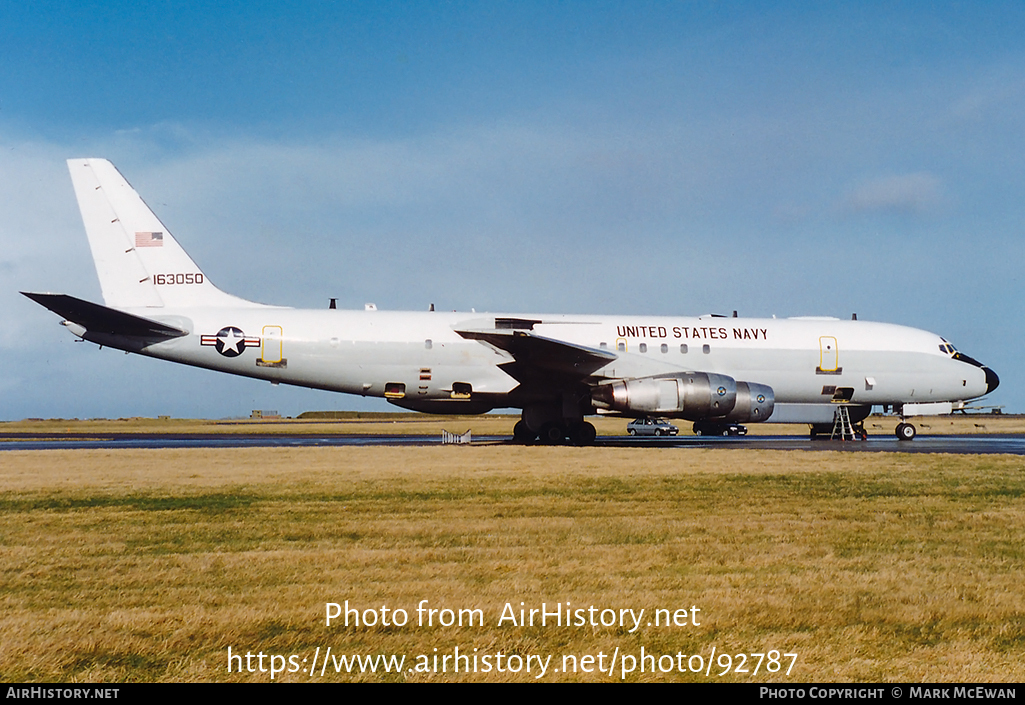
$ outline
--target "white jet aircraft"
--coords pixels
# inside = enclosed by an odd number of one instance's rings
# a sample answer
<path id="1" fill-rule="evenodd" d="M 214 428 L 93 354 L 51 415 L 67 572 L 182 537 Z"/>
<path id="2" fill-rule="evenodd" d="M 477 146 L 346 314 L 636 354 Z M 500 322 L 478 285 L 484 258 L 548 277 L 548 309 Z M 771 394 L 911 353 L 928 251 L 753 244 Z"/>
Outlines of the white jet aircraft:
<path id="1" fill-rule="evenodd" d="M 752 319 L 716 316 L 687 317 L 502 314 L 379 311 L 370 304 L 363 310 L 304 310 L 253 303 L 228 294 L 215 287 L 111 163 L 102 159 L 75 159 L 68 162 L 102 290 L 105 306 L 62 294 L 24 293 L 63 318 L 62 325 L 84 340 L 138 354 L 269 381 L 386 399 L 403 408 L 432 413 L 477 414 L 501 407 L 523 410 L 513 436 L 521 442 L 590 444 L 596 431 L 584 417 L 598 413 L 617 413 L 628 418 L 652 415 L 692 420 L 698 433 L 726 433 L 745 422 L 808 422 L 815 429 L 829 429 L 841 406 L 855 423 L 866 417 L 874 404 L 891 408 L 903 418 L 895 433 L 903 440 L 914 438 L 915 427 L 904 420 L 914 415 L 948 413 L 954 404 L 992 392 L 1000 381 L 995 373 L 933 333 L 890 324 L 828 318 Z"/>

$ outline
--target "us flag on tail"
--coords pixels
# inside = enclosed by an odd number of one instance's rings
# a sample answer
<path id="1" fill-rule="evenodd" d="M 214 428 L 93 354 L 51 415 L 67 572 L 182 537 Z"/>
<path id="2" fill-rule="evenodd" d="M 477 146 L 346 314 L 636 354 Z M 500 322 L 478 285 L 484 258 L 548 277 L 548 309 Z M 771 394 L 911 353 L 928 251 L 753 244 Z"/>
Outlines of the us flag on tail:
<path id="1" fill-rule="evenodd" d="M 162 247 L 163 243 L 163 232 L 135 232 L 135 247 Z"/>

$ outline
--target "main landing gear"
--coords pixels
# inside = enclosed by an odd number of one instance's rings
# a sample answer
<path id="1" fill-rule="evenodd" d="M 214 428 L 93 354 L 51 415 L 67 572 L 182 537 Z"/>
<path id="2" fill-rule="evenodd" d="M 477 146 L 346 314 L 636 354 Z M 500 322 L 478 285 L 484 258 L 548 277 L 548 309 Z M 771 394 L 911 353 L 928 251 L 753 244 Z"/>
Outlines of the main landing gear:
<path id="1" fill-rule="evenodd" d="M 903 421 L 897 425 L 895 429 L 895 434 L 900 441 L 909 441 L 914 439 L 917 431 L 914 425 Z"/>
<path id="2" fill-rule="evenodd" d="M 588 446 L 594 443 L 596 436 L 596 430 L 594 426 L 586 421 L 562 422 L 545 422 L 538 431 L 532 430 L 525 421 L 521 420 L 514 425 L 513 434 L 514 441 L 521 444 L 532 444 L 536 442 L 546 445 L 559 445 L 564 443 L 568 440 L 572 445 L 581 446 Z"/>

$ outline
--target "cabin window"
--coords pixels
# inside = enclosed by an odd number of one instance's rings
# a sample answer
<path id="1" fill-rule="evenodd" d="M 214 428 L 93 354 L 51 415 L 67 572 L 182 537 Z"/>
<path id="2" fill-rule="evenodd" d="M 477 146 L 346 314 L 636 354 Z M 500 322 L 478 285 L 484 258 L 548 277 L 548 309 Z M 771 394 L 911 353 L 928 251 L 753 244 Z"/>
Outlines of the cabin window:
<path id="1" fill-rule="evenodd" d="M 424 343 L 425 349 L 429 349 L 428 350 L 432 349 L 433 345 L 433 343 L 431 339 L 426 339 Z"/>
<path id="2" fill-rule="evenodd" d="M 687 344 L 681 344 L 680 346 L 680 350 L 681 354 L 687 354 L 689 350 L 689 348 Z"/>
<path id="3" fill-rule="evenodd" d="M 668 352 L 668 345 L 664 343 L 660 345 L 660 352 L 664 354 Z"/>
<path id="4" fill-rule="evenodd" d="M 617 343 L 617 350 L 620 352 L 625 352 L 626 350 L 626 343 L 624 342 L 621 342 Z"/>
<path id="5" fill-rule="evenodd" d="M 705 355 L 710 353 L 710 347 L 707 343 L 702 346 L 702 351 Z"/>
<path id="6" fill-rule="evenodd" d="M 640 343 L 639 348 L 639 352 L 644 353 L 648 352 L 647 351 L 647 344 L 645 343 Z"/>
<path id="7" fill-rule="evenodd" d="M 600 349 L 605 350 L 607 349 L 607 342 L 600 342 L 599 347 Z"/>

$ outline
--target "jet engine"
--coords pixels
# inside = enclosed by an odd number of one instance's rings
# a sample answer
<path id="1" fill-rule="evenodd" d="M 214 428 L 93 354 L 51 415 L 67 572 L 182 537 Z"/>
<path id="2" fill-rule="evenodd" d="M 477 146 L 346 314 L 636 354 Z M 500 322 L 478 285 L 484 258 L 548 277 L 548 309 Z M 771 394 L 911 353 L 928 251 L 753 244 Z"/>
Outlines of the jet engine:
<path id="1" fill-rule="evenodd" d="M 632 414 L 669 416 L 691 420 L 713 419 L 737 423 L 766 421 L 774 410 L 774 393 L 771 387 L 758 383 L 738 382 L 729 376 L 713 373 L 690 372 L 677 374 L 619 380 L 599 385 L 592 390 L 592 402 L 595 407 Z"/>
<path id="2" fill-rule="evenodd" d="M 733 411 L 737 401 L 737 382 L 729 376 L 712 373 L 690 372 L 677 374 L 619 380 L 597 386 L 592 391 L 592 402 L 595 407 L 635 414 L 656 414 L 694 420 L 712 417 L 722 417 Z"/>
<path id="3" fill-rule="evenodd" d="M 724 421 L 741 423 L 748 422 L 759 422 L 766 421 L 772 414 L 774 407 L 774 393 L 771 387 L 762 384 L 743 382 L 736 382 L 736 403 L 733 408 L 725 417 Z"/>

